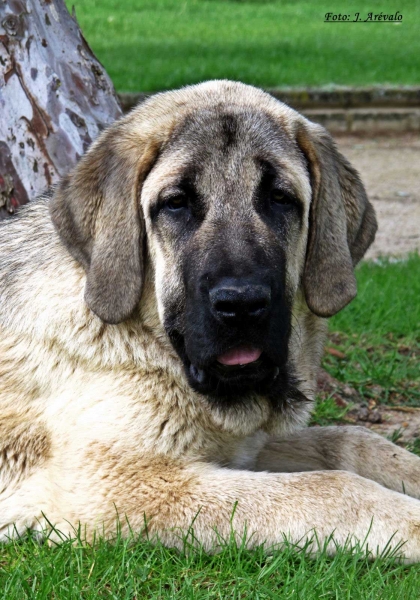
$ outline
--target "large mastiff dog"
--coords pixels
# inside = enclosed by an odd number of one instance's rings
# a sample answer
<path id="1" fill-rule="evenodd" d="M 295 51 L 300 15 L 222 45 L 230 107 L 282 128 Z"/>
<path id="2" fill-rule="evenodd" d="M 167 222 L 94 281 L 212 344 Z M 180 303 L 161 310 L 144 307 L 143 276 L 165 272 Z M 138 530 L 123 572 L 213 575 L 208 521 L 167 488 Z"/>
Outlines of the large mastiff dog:
<path id="1" fill-rule="evenodd" d="M 195 538 L 209 550 L 234 530 L 239 538 L 247 531 L 248 545 L 281 543 L 285 536 L 297 543 L 315 534 L 322 544 L 332 533 L 336 544 L 344 544 L 348 538 L 366 542 L 374 554 L 383 550 L 393 536 L 393 545 L 406 541 L 403 549 L 408 560 L 420 560 L 420 502 L 409 496 L 420 497 L 420 459 L 365 430 L 354 427 L 303 428 L 309 417 L 327 323 L 326 319 L 344 307 L 357 294 L 353 269 L 375 236 L 376 220 L 357 173 L 337 151 L 326 131 L 258 89 L 229 81 L 215 81 L 155 96 L 105 131 L 49 198 L 37 200 L 0 228 L 0 537 L 5 540 L 30 528 L 47 533 L 51 524 L 66 535 L 81 523 L 87 536 L 115 533 L 118 514 L 122 532 L 148 530 L 169 545 L 182 546 L 182 538 L 193 524 Z"/>

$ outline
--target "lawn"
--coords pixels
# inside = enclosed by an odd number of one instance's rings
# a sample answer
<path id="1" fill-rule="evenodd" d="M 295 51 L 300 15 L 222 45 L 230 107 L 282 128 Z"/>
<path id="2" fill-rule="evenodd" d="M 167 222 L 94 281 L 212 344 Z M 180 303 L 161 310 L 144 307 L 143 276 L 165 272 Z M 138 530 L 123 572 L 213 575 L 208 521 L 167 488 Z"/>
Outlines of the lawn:
<path id="1" fill-rule="evenodd" d="M 406 0 L 403 5 L 375 0 L 366 5 L 351 1 L 344 4 L 346 14 L 362 13 L 360 18 L 365 18 L 369 12 L 393 14 L 399 9 L 403 17 L 402 23 L 324 23 L 324 14 L 339 7 L 326 1 L 259 0 L 67 0 L 69 9 L 74 3 L 78 20 L 90 45 L 109 73 L 118 91 L 156 91 L 215 78 L 231 78 L 263 87 L 390 84 L 419 84 L 420 47 L 418 32 L 420 17 L 420 3 L 416 0 Z"/>
<path id="2" fill-rule="evenodd" d="M 420 407 L 420 259 L 418 253 L 403 261 L 383 259 L 377 262 L 363 262 L 357 272 L 359 289 L 357 299 L 330 320 L 328 346 L 339 351 L 340 356 L 325 354 L 323 367 L 338 380 L 354 387 L 365 400 L 373 398 L 377 404 L 399 405 Z M 343 410 L 328 399 L 320 404 L 314 416 L 314 421 L 321 424 L 326 420 L 342 420 Z"/>
<path id="3" fill-rule="evenodd" d="M 340 551 L 334 558 L 329 558 L 323 553 L 315 560 L 291 547 L 267 555 L 261 548 L 251 552 L 226 544 L 220 553 L 212 556 L 200 551 L 181 553 L 144 542 L 130 543 L 120 540 L 112 545 L 102 542 L 92 548 L 77 544 L 65 543 L 58 547 L 40 546 L 31 540 L 23 544 L 15 544 L 0 552 L 0 597 L 5 600 L 75 600 L 112 599 L 119 600 L 178 599 L 182 600 L 227 599 L 243 600 L 287 599 L 318 600 L 322 598 L 361 600 L 415 599 L 420 597 L 420 565 L 406 567 L 391 559 L 378 559 L 371 563 L 361 551 L 352 554 Z"/>
<path id="4" fill-rule="evenodd" d="M 102 541 L 92 548 L 79 543 L 51 547 L 28 540 L 0 547 L 0 597 L 8 600 L 79 599 L 109 598 L 135 600 L 142 598 L 217 599 L 267 599 L 288 598 L 309 600 L 318 598 L 402 600 L 420 598 L 420 565 L 406 567 L 387 557 L 370 562 L 360 550 L 353 555 L 340 550 L 335 558 L 329 558 L 323 553 L 315 559 L 290 547 L 265 554 L 261 548 L 251 552 L 226 543 L 219 555 L 211 556 L 199 551 L 180 553 L 143 541 L 126 542 L 118 540 L 112 545 Z M 414 255 L 404 262 L 383 261 L 363 263 L 357 270 L 359 294 L 355 301 L 330 321 L 330 344 L 345 355 L 344 359 L 328 354 L 323 366 L 338 379 L 351 384 L 368 398 L 381 389 L 379 402 L 402 402 L 419 406 L 420 371 L 418 366 L 420 351 L 420 255 Z M 315 418 L 330 422 L 340 418 L 340 409 L 329 400 L 326 407 L 320 402 Z"/>

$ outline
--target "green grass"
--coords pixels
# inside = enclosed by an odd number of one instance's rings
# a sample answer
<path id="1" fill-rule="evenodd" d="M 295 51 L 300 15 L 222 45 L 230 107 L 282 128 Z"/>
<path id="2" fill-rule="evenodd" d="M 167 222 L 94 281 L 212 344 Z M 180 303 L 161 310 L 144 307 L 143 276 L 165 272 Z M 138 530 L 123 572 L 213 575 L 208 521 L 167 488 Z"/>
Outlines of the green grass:
<path id="1" fill-rule="evenodd" d="M 352 552 L 340 550 L 334 558 L 328 558 L 323 551 L 315 559 L 291 546 L 266 553 L 262 547 L 250 552 L 226 542 L 219 554 L 212 556 L 200 550 L 179 552 L 143 541 L 125 541 L 118 539 L 113 545 L 100 540 L 95 547 L 66 542 L 59 546 L 40 545 L 30 539 L 0 547 L 0 600 L 49 599 L 63 600 L 105 598 L 136 600 L 141 598 L 202 599 L 270 599 L 285 598 L 309 600 L 323 598 L 373 600 L 420 598 L 420 565 L 405 567 L 389 557 L 371 561 L 357 548 Z M 377 385 L 382 389 L 383 402 L 396 401 L 392 394 L 397 394 L 400 402 L 419 404 L 420 292 L 420 255 L 414 255 L 404 262 L 363 263 L 357 271 L 359 295 L 353 303 L 331 320 L 329 344 L 341 350 L 345 355 L 344 360 L 327 355 L 324 365 L 334 376 L 357 387 L 368 396 Z M 341 418 L 346 410 L 337 406 L 331 398 L 319 404 L 315 418 L 317 423 L 328 424 Z M 420 454 L 420 442 L 416 440 L 409 449 Z"/>
<path id="2" fill-rule="evenodd" d="M 341 7 L 326 1 L 258 0 L 66 0 L 69 7 L 74 3 L 78 20 L 90 45 L 110 75 L 118 91 L 156 91 L 216 78 L 230 78 L 263 87 L 342 84 L 350 85 L 391 84 L 415 84 L 420 82 L 418 24 L 420 20 L 420 3 L 415 0 L 407 0 L 401 5 L 373 0 L 366 6 L 352 0 Z M 325 13 L 333 10 L 350 14 L 360 12 L 364 18 L 368 11 L 392 13 L 399 9 L 404 16 L 401 24 L 323 23 Z"/>
<path id="3" fill-rule="evenodd" d="M 59 546 L 40 545 L 30 539 L 23 543 L 16 542 L 0 549 L 0 596 L 1 600 L 48 599 L 71 600 L 104 598 L 123 600 L 150 599 L 252 599 L 302 599 L 307 600 L 325 598 L 352 599 L 414 599 L 420 596 L 420 565 L 406 567 L 389 557 L 370 561 L 361 549 L 353 548 L 353 553 L 340 550 L 334 558 L 330 558 L 322 551 L 316 560 L 310 558 L 304 548 L 300 551 L 288 544 L 281 551 L 267 552 L 261 547 L 251 552 L 226 543 L 219 554 L 211 555 L 199 550 L 182 553 L 143 541 L 135 542 L 118 539 L 112 545 L 101 540 L 95 547 L 66 542 Z"/>
<path id="4" fill-rule="evenodd" d="M 353 386 L 366 398 L 374 397 L 377 401 L 393 405 L 402 404 L 420 407 L 420 259 L 419 254 L 411 256 L 407 261 L 393 263 L 383 259 L 379 265 L 372 262 L 363 263 L 358 270 L 358 298 L 330 321 L 330 338 L 329 345 L 345 353 L 345 359 L 340 359 L 327 354 L 324 360 L 324 367 L 336 378 Z"/>

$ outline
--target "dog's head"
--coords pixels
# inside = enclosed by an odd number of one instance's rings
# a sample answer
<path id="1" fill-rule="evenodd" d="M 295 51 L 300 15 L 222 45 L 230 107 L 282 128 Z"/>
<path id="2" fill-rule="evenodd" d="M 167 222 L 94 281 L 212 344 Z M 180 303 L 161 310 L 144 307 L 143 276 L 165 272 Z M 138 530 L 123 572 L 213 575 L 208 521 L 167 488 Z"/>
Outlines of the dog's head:
<path id="1" fill-rule="evenodd" d="M 85 303 L 106 323 L 118 323 L 128 318 L 139 304 L 147 259 L 153 273 L 160 320 L 185 367 L 190 386 L 211 398 L 234 399 L 253 391 L 274 396 L 288 386 L 288 347 L 293 302 L 302 288 L 311 312 L 326 318 L 343 308 L 357 294 L 353 269 L 372 241 L 376 230 L 375 215 L 356 172 L 338 152 L 326 131 L 258 89 L 233 82 L 217 81 L 155 96 L 103 133 L 57 190 L 51 202 L 51 217 L 66 247 L 86 270 Z"/>

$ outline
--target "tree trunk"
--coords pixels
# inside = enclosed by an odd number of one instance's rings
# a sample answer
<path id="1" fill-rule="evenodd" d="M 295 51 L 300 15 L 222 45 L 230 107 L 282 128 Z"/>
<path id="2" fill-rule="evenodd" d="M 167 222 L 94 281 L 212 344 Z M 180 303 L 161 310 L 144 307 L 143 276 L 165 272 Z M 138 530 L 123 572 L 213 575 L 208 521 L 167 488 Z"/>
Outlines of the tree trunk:
<path id="1" fill-rule="evenodd" d="M 96 59 L 83 36 L 75 18 L 70 15 L 63 0 L 0 0 L 0 218 L 13 213 L 18 206 L 37 196 L 55 182 L 71 168 L 101 130 L 121 115 L 121 109 L 111 82 L 104 69 Z"/>

